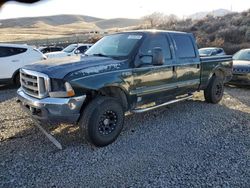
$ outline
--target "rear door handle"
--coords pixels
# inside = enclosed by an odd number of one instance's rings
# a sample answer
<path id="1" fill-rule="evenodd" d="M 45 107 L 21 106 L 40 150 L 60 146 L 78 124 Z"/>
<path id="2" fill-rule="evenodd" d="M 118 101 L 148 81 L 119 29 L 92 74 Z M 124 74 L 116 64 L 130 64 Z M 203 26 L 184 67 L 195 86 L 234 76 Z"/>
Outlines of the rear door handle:
<path id="1" fill-rule="evenodd" d="M 173 66 L 172 68 L 173 78 L 177 78 L 177 75 L 176 66 Z"/>
<path id="2" fill-rule="evenodd" d="M 174 65 L 172 68 L 173 73 L 174 72 L 176 72 L 176 67 Z"/>
<path id="3" fill-rule="evenodd" d="M 197 69 L 200 69 L 200 64 L 197 64 Z"/>

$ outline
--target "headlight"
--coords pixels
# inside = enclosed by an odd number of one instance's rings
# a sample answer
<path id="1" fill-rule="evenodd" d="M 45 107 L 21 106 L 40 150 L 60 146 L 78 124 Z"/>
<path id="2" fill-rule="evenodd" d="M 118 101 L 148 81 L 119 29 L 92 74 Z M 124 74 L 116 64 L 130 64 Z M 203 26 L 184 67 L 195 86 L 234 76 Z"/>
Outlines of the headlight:
<path id="1" fill-rule="evenodd" d="M 49 92 L 49 96 L 51 97 L 58 98 L 71 97 L 75 95 L 75 93 L 71 85 L 67 82 L 64 83 L 62 80 L 53 79 L 51 82 L 52 86 L 52 90 L 53 91 Z"/>

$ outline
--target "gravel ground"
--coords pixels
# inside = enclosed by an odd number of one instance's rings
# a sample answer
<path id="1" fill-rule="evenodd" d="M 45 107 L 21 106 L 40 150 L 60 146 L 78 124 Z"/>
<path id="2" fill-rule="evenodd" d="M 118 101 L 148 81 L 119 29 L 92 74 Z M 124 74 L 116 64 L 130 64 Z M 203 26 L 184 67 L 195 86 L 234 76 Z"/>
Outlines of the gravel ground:
<path id="1" fill-rule="evenodd" d="M 250 187 L 250 89 L 226 87 L 225 95 L 220 104 L 216 105 L 205 103 L 202 93 L 198 93 L 194 99 L 165 107 L 146 113 L 127 116 L 123 132 L 115 143 L 103 148 L 94 148 L 81 140 L 78 129 L 71 125 L 62 125 L 50 128 L 53 133 L 63 144 L 64 150 L 57 150 L 33 124 L 32 120 L 25 114 L 15 102 L 15 89 L 1 87 L 0 92 L 0 187 L 120 187 L 246 187 Z"/>

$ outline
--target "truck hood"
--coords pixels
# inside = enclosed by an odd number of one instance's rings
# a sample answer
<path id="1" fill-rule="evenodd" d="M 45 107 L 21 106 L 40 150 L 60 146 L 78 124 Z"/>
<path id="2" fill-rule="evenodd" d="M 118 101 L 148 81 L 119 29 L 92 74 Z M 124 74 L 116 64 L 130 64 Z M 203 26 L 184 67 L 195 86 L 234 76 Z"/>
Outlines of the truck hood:
<path id="1" fill-rule="evenodd" d="M 111 58 L 103 57 L 90 56 L 88 57 L 80 58 L 80 56 L 75 56 L 73 57 L 67 57 L 59 59 L 50 59 L 42 61 L 29 65 L 22 67 L 25 69 L 34 71 L 46 74 L 47 75 L 51 78 L 62 79 L 67 75 L 68 75 L 72 78 L 71 79 L 77 76 L 83 76 L 92 74 L 96 74 L 101 72 L 105 72 L 113 70 L 119 69 L 124 65 L 126 60 L 115 60 Z"/>

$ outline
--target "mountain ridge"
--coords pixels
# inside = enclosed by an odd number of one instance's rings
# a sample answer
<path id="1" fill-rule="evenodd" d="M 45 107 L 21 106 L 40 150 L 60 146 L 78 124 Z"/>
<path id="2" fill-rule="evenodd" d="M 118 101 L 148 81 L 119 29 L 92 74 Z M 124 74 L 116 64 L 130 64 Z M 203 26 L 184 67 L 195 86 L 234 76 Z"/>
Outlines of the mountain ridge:
<path id="1" fill-rule="evenodd" d="M 214 9 L 216 10 L 208 11 L 197 12 L 188 16 L 187 18 L 190 18 L 194 20 L 199 20 L 204 18 L 209 15 L 216 17 L 224 16 L 228 14 L 234 13 L 234 12 L 227 9 Z"/>
<path id="2" fill-rule="evenodd" d="M 35 17 L 10 18 L 12 19 L 1 19 L 0 22 L 1 23 L 0 28 L 17 28 L 15 27 L 22 28 L 29 28 L 38 23 L 42 23 L 42 22 L 47 25 L 54 26 L 58 26 L 70 24 L 80 22 L 88 24 L 95 24 L 98 28 L 103 29 L 118 28 L 133 26 L 137 25 L 142 21 L 139 19 L 119 18 L 107 19 L 99 18 L 90 16 L 82 15 L 60 14 L 62 15 L 45 16 Z"/>

